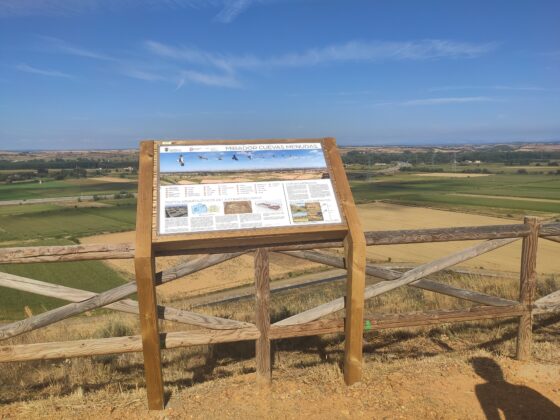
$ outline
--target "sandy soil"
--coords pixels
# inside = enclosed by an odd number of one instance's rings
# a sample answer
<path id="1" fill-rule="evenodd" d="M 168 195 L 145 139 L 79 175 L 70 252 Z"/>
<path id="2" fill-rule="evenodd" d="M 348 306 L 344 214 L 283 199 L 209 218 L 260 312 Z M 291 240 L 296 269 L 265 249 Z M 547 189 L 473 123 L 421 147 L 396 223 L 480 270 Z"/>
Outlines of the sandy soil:
<path id="1" fill-rule="evenodd" d="M 491 174 L 471 173 L 422 173 L 420 174 L 415 174 L 416 176 L 433 177 L 459 178 L 480 177 L 488 176 Z"/>
<path id="2" fill-rule="evenodd" d="M 477 215 L 382 203 L 373 203 L 357 207 L 365 230 L 389 230 L 508 224 L 515 223 L 510 220 Z M 164 301 L 171 297 L 192 296 L 252 283 L 253 279 L 253 263 L 252 256 L 246 255 L 157 288 Z M 474 245 L 476 241 L 381 246 L 368 247 L 367 256 L 374 261 L 398 263 L 424 263 Z M 462 267 L 499 271 L 518 272 L 520 264 L 521 241 L 514 243 L 464 263 Z M 541 239 L 539 246 L 537 269 L 540 273 L 560 273 L 559 244 Z M 320 265 L 274 254 L 271 258 L 271 276 L 282 277 L 295 270 L 301 272 L 321 267 Z M 81 243 L 121 243 L 134 241 L 134 231 L 81 238 Z M 133 260 L 110 260 L 108 264 L 132 278 L 134 270 Z M 157 259 L 158 270 L 162 270 L 195 257 L 166 257 Z"/>
<path id="3" fill-rule="evenodd" d="M 105 176 L 107 177 L 95 177 L 89 178 L 90 180 L 103 182 L 114 183 L 119 183 L 128 182 L 132 181 L 130 179 L 117 177 Z"/>
<path id="4" fill-rule="evenodd" d="M 449 195 L 461 196 L 466 197 L 492 198 L 493 199 L 518 200 L 536 202 L 556 203 L 560 203 L 560 200 L 554 199 L 533 198 L 513 196 L 486 195 L 478 194 L 456 193 L 450 193 Z"/>
<path id="5" fill-rule="evenodd" d="M 489 225 L 512 224 L 516 221 L 485 216 L 430 209 L 419 207 L 402 206 L 384 203 L 373 203 L 359 206 L 358 209 L 364 230 L 370 231 L 377 230 L 391 230 Z M 476 244 L 476 241 L 464 241 L 462 242 L 452 242 L 368 247 L 367 257 L 379 261 L 387 261 L 390 257 L 392 262 L 412 262 L 423 263 L 452 253 Z M 520 266 L 521 240 L 517 242 L 478 257 L 461 265 L 470 268 L 483 268 L 487 270 L 518 272 Z M 560 273 L 560 260 L 558 256 L 560 249 L 560 244 L 545 240 L 540 240 L 538 253 L 537 270 L 541 273 Z"/>

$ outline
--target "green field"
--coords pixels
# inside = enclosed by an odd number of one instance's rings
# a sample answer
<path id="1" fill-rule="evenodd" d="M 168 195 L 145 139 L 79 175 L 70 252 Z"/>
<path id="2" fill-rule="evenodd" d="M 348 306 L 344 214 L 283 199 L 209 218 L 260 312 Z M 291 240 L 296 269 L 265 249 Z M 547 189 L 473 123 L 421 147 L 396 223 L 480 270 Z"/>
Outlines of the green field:
<path id="1" fill-rule="evenodd" d="M 107 195 L 116 193 L 121 191 L 132 192 L 136 192 L 137 188 L 137 183 L 133 181 L 123 180 L 123 182 L 106 182 L 88 179 L 70 179 L 61 181 L 47 181 L 40 184 L 36 182 L 31 182 L 8 184 L 0 184 L 0 200 L 18 200 L 44 198 L 51 198 L 71 196 L 90 195 Z"/>
<path id="2" fill-rule="evenodd" d="M 106 207 L 61 207 L 46 205 L 34 205 L 8 206 L 14 208 L 14 213 L 8 214 L 8 210 L 0 208 L 0 242 L 54 238 L 89 236 L 106 232 L 114 232 L 135 229 L 135 203 L 128 201 L 122 205 Z"/>
<path id="3" fill-rule="evenodd" d="M 369 181 L 352 181 L 352 188 L 355 200 L 359 203 L 369 202 L 376 200 L 389 200 L 393 202 L 412 205 L 433 206 L 459 210 L 478 210 L 492 214 L 515 213 L 532 213 L 541 214 L 545 213 L 560 214 L 560 177 L 553 175 L 520 175 L 514 174 L 492 175 L 481 177 L 459 178 L 444 178 L 419 176 L 412 174 L 401 174 L 394 176 L 373 178 Z M 535 199 L 558 200 L 558 202 L 542 202 L 526 200 L 522 198 Z M 480 197 L 456 195 L 457 194 L 487 195 L 496 197 Z M 496 196 L 519 198 L 517 199 L 501 199 Z"/>

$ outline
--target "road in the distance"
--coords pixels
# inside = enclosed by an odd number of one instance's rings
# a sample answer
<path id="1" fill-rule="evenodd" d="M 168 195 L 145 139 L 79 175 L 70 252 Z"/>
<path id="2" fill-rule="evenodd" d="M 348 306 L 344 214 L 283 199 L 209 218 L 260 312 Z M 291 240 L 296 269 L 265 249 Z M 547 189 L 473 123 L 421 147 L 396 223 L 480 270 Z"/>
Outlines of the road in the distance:
<path id="1" fill-rule="evenodd" d="M 33 204 L 59 203 L 63 203 L 85 201 L 94 201 L 94 195 L 82 195 L 83 196 L 56 197 L 46 198 L 30 199 L 10 200 L 6 200 L 0 201 L 0 206 L 16 205 Z M 97 199 L 113 199 L 115 194 L 109 194 L 107 195 L 95 195 Z M 133 194 L 136 198 L 136 193 L 130 193 Z"/>

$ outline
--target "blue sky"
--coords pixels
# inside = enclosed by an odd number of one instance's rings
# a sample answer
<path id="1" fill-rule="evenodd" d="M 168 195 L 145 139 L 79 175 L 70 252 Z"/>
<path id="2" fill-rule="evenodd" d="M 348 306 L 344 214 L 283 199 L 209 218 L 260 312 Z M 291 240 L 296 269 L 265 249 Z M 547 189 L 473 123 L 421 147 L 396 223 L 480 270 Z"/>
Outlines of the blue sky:
<path id="1" fill-rule="evenodd" d="M 211 171 L 235 171 L 312 168 L 327 168 L 322 149 L 313 150 L 289 150 L 267 151 L 237 152 L 210 152 L 160 153 L 160 172 L 188 172 Z M 183 155 L 184 167 L 179 164 L 179 155 Z M 233 158 L 234 154 L 237 160 Z"/>
<path id="2" fill-rule="evenodd" d="M 439 1 L 263 0 L 0 0 L 0 149 L 72 149 L 137 147 L 140 138 L 176 139 L 316 137 L 335 136 L 340 144 L 415 144 L 560 140 L 560 1 Z"/>

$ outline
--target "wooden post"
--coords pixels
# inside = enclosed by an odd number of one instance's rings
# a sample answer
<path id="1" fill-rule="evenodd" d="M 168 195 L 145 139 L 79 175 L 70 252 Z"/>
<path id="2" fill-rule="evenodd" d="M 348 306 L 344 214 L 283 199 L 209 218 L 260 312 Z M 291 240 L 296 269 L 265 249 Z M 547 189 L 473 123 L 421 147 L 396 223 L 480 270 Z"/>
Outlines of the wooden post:
<path id="1" fill-rule="evenodd" d="M 523 361 L 530 360 L 531 356 L 532 332 L 532 305 L 535 293 L 536 285 L 536 269 L 537 249 L 539 230 L 539 222 L 537 217 L 524 217 L 524 223 L 530 227 L 530 232 L 528 236 L 523 238 L 522 247 L 520 277 L 520 302 L 524 308 L 524 312 L 521 316 L 519 322 L 517 342 L 517 359 Z"/>
<path id="2" fill-rule="evenodd" d="M 335 179 L 342 181 L 338 185 L 341 203 L 348 227 L 348 232 L 344 242 L 346 267 L 347 271 L 347 285 L 345 301 L 346 316 L 345 321 L 344 379 L 346 384 L 350 385 L 361 380 L 362 370 L 362 353 L 364 320 L 364 299 L 366 256 L 366 241 L 349 186 L 343 164 L 339 155 L 336 151 L 335 138 L 326 138 L 325 140 Z"/>
<path id="3" fill-rule="evenodd" d="M 345 255 L 347 270 L 347 284 L 345 302 L 346 317 L 345 320 L 345 344 L 344 367 L 344 377 L 346 385 L 350 385 L 361 380 L 362 370 L 362 356 L 364 317 L 364 305 L 366 246 L 363 233 L 356 238 L 350 232 L 344 241 L 345 247 Z"/>
<path id="4" fill-rule="evenodd" d="M 156 307 L 157 303 L 155 288 L 155 261 L 152 244 L 153 188 L 154 153 L 154 146 L 152 141 L 141 142 L 139 169 L 136 224 L 135 261 L 135 269 L 140 320 L 147 392 L 149 410 L 160 410 L 164 408 L 164 399 L 161 363 L 161 352 L 158 327 L 158 319 Z"/>
<path id="5" fill-rule="evenodd" d="M 256 341 L 256 365 L 257 381 L 260 386 L 269 386 L 271 381 L 271 350 L 269 334 L 270 326 L 270 317 L 269 313 L 270 301 L 269 266 L 269 253 L 267 249 L 263 248 L 256 249 L 254 260 L 256 297 L 256 326 L 260 333 L 260 337 Z"/>

